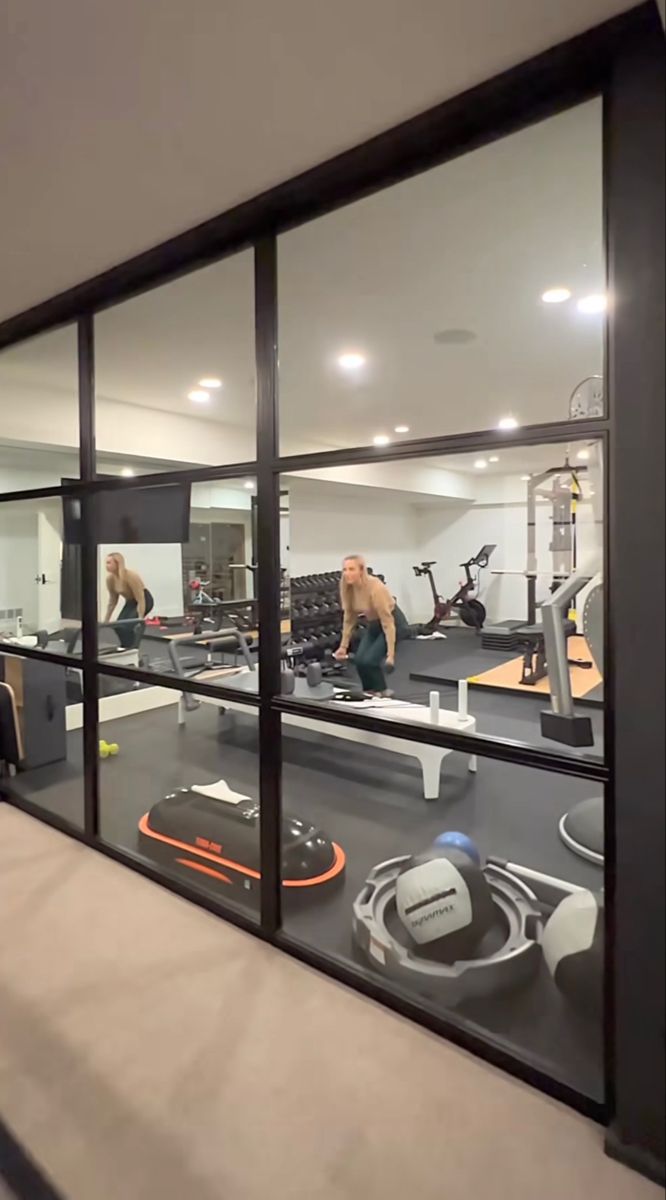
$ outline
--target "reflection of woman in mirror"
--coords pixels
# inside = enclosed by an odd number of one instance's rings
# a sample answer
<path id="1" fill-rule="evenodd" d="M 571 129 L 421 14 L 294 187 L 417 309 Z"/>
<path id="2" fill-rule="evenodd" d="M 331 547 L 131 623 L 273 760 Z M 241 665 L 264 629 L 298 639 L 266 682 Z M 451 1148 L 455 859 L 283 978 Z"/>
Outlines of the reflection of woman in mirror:
<path id="1" fill-rule="evenodd" d="M 107 555 L 106 564 L 107 577 L 106 581 L 109 598 L 104 623 L 110 623 L 121 597 L 125 602 L 117 620 L 121 622 L 136 619 L 144 619 L 154 608 L 154 600 L 139 574 L 126 566 L 124 555 L 118 552 Z M 134 644 L 135 627 L 129 626 L 116 631 L 121 644 L 129 648 Z"/>
<path id="2" fill-rule="evenodd" d="M 386 687 L 385 670 L 393 670 L 395 663 L 396 642 L 408 636 L 408 623 L 387 586 L 368 571 L 364 558 L 359 555 L 351 555 L 344 558 L 340 588 L 341 604 L 343 611 L 343 626 L 341 644 L 333 656 L 341 661 L 348 657 L 350 640 L 361 616 L 365 617 L 366 623 L 354 656 L 354 662 L 364 691 L 375 695 L 388 696 L 392 694 Z"/>

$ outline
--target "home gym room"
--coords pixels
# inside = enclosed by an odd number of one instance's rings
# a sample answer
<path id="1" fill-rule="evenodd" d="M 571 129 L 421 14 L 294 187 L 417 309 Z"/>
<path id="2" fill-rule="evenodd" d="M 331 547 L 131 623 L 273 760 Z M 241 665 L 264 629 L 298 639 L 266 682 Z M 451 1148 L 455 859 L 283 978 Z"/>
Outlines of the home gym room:
<path id="1" fill-rule="evenodd" d="M 549 701 L 548 676 L 534 686 L 521 685 L 524 651 L 482 647 L 483 631 L 507 620 L 528 622 L 528 482 L 560 467 L 545 483 L 580 481 L 573 529 L 553 524 L 553 500 L 544 494 L 536 499 L 536 604 L 548 598 L 562 566 L 553 550 L 575 533 L 577 562 L 601 556 L 603 536 L 588 468 L 598 460 L 598 445 L 584 442 L 506 450 L 495 462 L 463 455 L 421 464 L 374 464 L 354 469 L 355 481 L 335 479 L 336 470 L 281 477 L 281 526 L 283 589 L 284 668 L 304 684 L 303 700 L 325 706 L 359 686 L 354 662 L 335 664 L 328 629 L 340 640 L 339 579 L 344 554 L 362 553 L 373 573 L 383 577 L 409 621 L 409 636 L 398 644 L 395 669 L 388 678 L 403 719 L 430 709 L 434 694 L 442 710 L 458 711 L 458 681 L 466 683 L 465 707 L 478 733 L 548 746 L 539 723 Z M 344 957 L 351 953 L 350 908 L 372 866 L 453 828 L 469 835 L 483 854 L 507 859 L 583 887 L 599 885 L 600 865 L 570 851 L 558 828 L 568 811 L 594 794 L 586 782 L 479 757 L 474 774 L 464 753 L 450 753 L 437 768 L 437 794 L 426 799 L 418 745 L 372 746 L 370 738 L 346 745 L 315 722 L 290 717 L 283 741 L 285 810 L 321 831 L 345 852 L 344 880 L 329 893 L 287 904 L 284 923 L 294 934 Z M 188 537 L 182 542 L 98 546 L 99 661 L 166 673 L 174 669 L 167 650 L 172 629 L 180 638 L 178 656 L 184 678 L 228 682 L 247 670 L 239 645 L 187 636 L 198 620 L 243 632 L 255 671 L 259 638 L 253 592 L 253 480 L 194 484 L 189 492 Z M 193 882 L 257 913 L 258 889 L 226 885 L 209 859 L 189 865 L 141 832 L 140 824 L 155 804 L 180 790 L 224 782 L 233 794 L 258 800 L 258 716 L 247 704 L 180 692 L 103 673 L 100 677 L 100 812 L 103 838 L 195 878 Z M 79 824 L 83 816 L 82 701 L 79 641 L 71 644 L 72 667 L 23 661 L 25 717 L 34 686 L 61 699 L 61 739 L 37 737 L 40 744 L 9 784 L 21 796 Z M 569 1011 L 545 971 L 539 985 L 504 1002 L 468 1000 L 464 1012 L 503 1038 L 518 1038 L 535 1060 L 558 1064 L 562 1077 L 592 1087 L 598 1047 L 583 1015 Z M 29 606 L 28 595 L 48 590 L 34 581 L 44 519 L 63 536 L 51 502 L 37 502 L 26 527 L 23 502 L 3 506 L 1 533 L 5 545 L 33 552 L 29 568 L 13 550 L 1 560 L 13 566 L 3 579 L 2 608 L 23 607 L 26 631 L 44 609 Z M 154 594 L 157 625 L 145 625 L 135 649 L 119 647 L 113 623 L 103 627 L 107 600 L 105 562 L 110 551 L 120 551 Z M 466 575 L 461 566 L 485 545 L 494 546 L 486 566 L 473 565 L 474 596 L 487 610 L 483 629 L 468 626 L 456 608 L 433 628 L 433 601 L 428 578 L 413 570 L 429 560 L 441 596 L 453 596 Z M 601 756 L 603 741 L 603 686 L 588 649 L 589 668 L 571 668 L 583 680 L 575 711 L 590 718 L 594 742 L 573 752 Z M 228 570 L 229 587 L 219 587 L 223 564 L 213 561 L 208 533 L 214 524 L 240 527 L 237 570 Z M 77 627 L 75 614 L 60 620 L 56 611 L 46 650 L 66 650 L 66 629 Z M 329 613 L 300 620 L 290 609 L 308 613 L 303 597 L 321 598 Z M 317 663 L 331 699 L 307 687 L 307 671 Z M 509 662 L 514 676 L 495 687 L 482 677 Z M 358 701 L 363 711 L 382 711 L 383 698 Z M 62 542 L 63 567 L 72 561 Z"/>
<path id="2" fill-rule="evenodd" d="M 107 842 L 258 921 L 260 896 L 259 597 L 261 522 L 270 518 L 279 544 L 281 661 L 284 929 L 290 936 L 459 1019 L 577 1093 L 602 1098 L 603 790 L 590 769 L 604 763 L 604 441 L 585 427 L 604 413 L 600 102 L 593 101 L 279 236 L 280 455 L 279 510 L 267 518 L 257 504 L 253 253 L 247 250 L 95 314 L 95 490 L 80 489 L 76 329 L 60 328 L 0 354 L 0 401 L 7 412 L 0 455 L 0 664 L 15 703 L 14 744 L 2 790 L 81 828 L 85 815 L 83 614 L 90 603 L 82 546 L 84 517 L 94 532 L 100 835 Z M 463 875 L 484 863 L 500 925 L 489 925 L 473 955 L 444 963 L 401 957 L 399 929 L 382 925 L 387 880 L 374 869 L 419 854 L 444 834 L 464 858 Z M 361 613 L 342 658 L 345 559 L 405 622 L 373 688 L 364 684 L 358 650 L 377 613 Z M 542 928 L 566 905 L 595 896 L 594 912 L 574 915 L 588 940 L 567 955 L 582 971 L 561 971 L 562 951 L 540 954 Z M 470 429 L 491 431 L 465 448 L 400 454 L 410 439 L 455 437 Z M 517 746 L 560 757 L 549 771 L 511 759 Z M 305 458 L 349 449 L 349 465 L 302 465 Z M 386 723 L 386 733 L 349 722 L 354 712 Z M 426 742 L 431 728 L 450 732 L 454 746 Z M 549 422 L 566 424 L 568 437 L 550 436 Z M 465 734 L 487 739 L 465 752 Z"/>

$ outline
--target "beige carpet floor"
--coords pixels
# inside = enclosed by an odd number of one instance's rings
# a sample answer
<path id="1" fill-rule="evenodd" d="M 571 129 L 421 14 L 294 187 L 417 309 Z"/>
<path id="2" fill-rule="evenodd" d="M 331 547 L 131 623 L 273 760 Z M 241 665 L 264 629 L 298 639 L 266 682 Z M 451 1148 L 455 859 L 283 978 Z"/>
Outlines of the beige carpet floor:
<path id="1" fill-rule="evenodd" d="M 398 1200 L 466 1200 L 483 1195 L 502 1200 L 654 1200 L 663 1192 L 604 1156 L 601 1130 L 581 1117 L 136 875 L 0 803 L 0 1114 L 69 1200 Z"/>

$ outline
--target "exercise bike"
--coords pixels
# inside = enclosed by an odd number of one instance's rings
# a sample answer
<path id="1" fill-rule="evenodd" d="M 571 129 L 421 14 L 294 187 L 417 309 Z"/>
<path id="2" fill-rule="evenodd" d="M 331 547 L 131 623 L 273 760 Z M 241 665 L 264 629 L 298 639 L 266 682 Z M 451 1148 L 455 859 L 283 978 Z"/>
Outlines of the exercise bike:
<path id="1" fill-rule="evenodd" d="M 441 623 L 457 613 L 464 624 L 479 631 L 483 626 L 486 618 L 486 608 L 476 595 L 478 591 L 480 571 L 486 568 L 496 545 L 487 544 L 476 555 L 460 565 L 465 571 L 465 581 L 461 583 L 458 590 L 449 600 L 438 593 L 432 570 L 435 561 L 425 562 L 413 567 L 416 577 L 427 576 L 433 596 L 434 606 L 433 618 L 422 628 L 428 632 L 433 632 Z M 472 575 L 472 567 L 477 567 L 476 580 Z"/>
<path id="2" fill-rule="evenodd" d="M 191 595 L 190 608 L 208 606 L 213 607 L 218 605 L 222 602 L 206 592 L 205 588 L 210 585 L 210 581 L 196 578 L 189 581 L 188 585 Z"/>

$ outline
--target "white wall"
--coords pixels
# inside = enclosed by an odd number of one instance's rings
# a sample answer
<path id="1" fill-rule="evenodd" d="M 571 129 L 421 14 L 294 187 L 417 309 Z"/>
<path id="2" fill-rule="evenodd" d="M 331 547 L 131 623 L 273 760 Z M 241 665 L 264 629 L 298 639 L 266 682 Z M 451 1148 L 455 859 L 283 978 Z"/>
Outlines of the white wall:
<path id="1" fill-rule="evenodd" d="M 337 486 L 344 485 L 360 486 L 368 490 L 387 491 L 394 493 L 404 493 L 412 499 L 416 496 L 430 496 L 456 500 L 473 501 L 476 495 L 476 479 L 470 475 L 433 466 L 427 461 L 417 461 L 378 463 L 327 468 L 319 468 L 302 472 L 296 477 L 287 475 L 283 477 L 286 484 L 290 485 L 291 480 L 316 480 Z"/>
<path id="2" fill-rule="evenodd" d="M 36 509 L 28 505 L 26 511 L 20 510 L 13 504 L 0 506 L 0 610 L 11 609 L 23 609 L 23 623 L 25 631 L 35 631 L 38 621 L 38 586 L 35 580 L 38 566 L 38 518 Z"/>
<path id="3" fill-rule="evenodd" d="M 413 512 L 411 505 L 402 501 L 373 498 L 355 487 L 349 497 L 318 494 L 312 487 L 293 485 L 290 480 L 290 513 L 289 570 L 292 577 L 340 569 L 343 556 L 353 553 L 363 554 L 371 567 L 386 577 L 387 583 L 410 620 L 417 597 L 419 581 L 413 576 L 412 565 L 418 561 L 409 548 L 414 545 Z"/>
<path id="4" fill-rule="evenodd" d="M 194 416 L 158 410 L 98 397 L 96 412 L 96 439 L 98 451 L 131 458 L 197 464 L 214 464 L 249 461 L 256 457 L 256 441 L 253 411 L 248 416 L 248 427 L 244 428 L 201 419 Z M 8 441 L 62 450 L 73 449 L 79 451 L 78 400 L 75 392 L 67 393 L 55 389 L 35 388 L 0 375 L 0 410 L 2 414 L 2 438 Z"/>
<path id="5" fill-rule="evenodd" d="M 481 578 L 481 597 L 487 608 L 489 620 L 527 619 L 527 582 L 522 574 L 492 574 L 492 570 L 524 571 L 527 553 L 527 510 L 524 483 L 499 480 L 483 490 L 486 498 L 499 491 L 498 503 L 469 504 L 442 500 L 416 504 L 413 496 L 373 495 L 373 488 L 349 487 L 347 494 L 339 488 L 334 491 L 295 479 L 289 480 L 290 496 L 289 566 L 291 576 L 337 570 L 345 554 L 361 552 L 373 568 L 385 575 L 411 623 L 425 622 L 432 616 L 432 599 L 427 579 L 414 576 L 413 565 L 425 560 L 435 560 L 434 575 L 438 589 L 445 597 L 454 594 L 465 575 L 459 564 L 476 554 L 485 543 L 495 543 L 497 548 Z M 578 559 L 581 563 L 590 551 L 601 549 L 602 532 L 589 502 L 579 503 L 577 523 Z M 538 502 L 536 539 L 538 568 L 548 574 L 552 569 L 550 503 Z M 544 599 L 549 595 L 549 577 L 542 578 L 537 583 L 537 600 Z"/>
<path id="6" fill-rule="evenodd" d="M 526 583 L 523 577 L 491 575 L 491 568 L 524 568 L 526 556 L 526 509 L 520 505 L 458 507 L 452 511 L 419 509 L 416 527 L 420 559 L 437 561 L 433 570 L 438 589 L 445 597 L 452 595 L 465 575 L 459 564 L 476 554 L 484 544 L 495 543 L 497 547 L 486 570 L 482 573 L 480 598 L 486 606 L 490 621 L 510 618 L 527 619 Z"/>
<path id="7" fill-rule="evenodd" d="M 449 596 L 464 575 L 457 565 L 477 553 L 484 543 L 496 543 L 489 566 L 481 575 L 481 598 L 487 607 L 489 622 L 510 619 L 527 619 L 527 582 L 524 576 L 515 574 L 492 574 L 493 570 L 520 571 L 525 569 L 527 553 L 527 505 L 523 503 L 482 504 L 459 510 L 447 520 L 445 513 L 421 509 L 417 521 L 417 534 L 423 559 L 436 559 L 435 577 L 440 590 Z M 536 520 L 537 570 L 546 574 L 537 580 L 536 594 L 538 602 L 548 597 L 553 558 L 550 550 L 551 532 L 551 505 L 545 501 L 537 503 Z M 577 522 L 577 560 L 580 564 L 591 551 L 601 549 L 602 531 L 595 521 L 591 503 L 585 502 L 578 505 Z M 579 608 L 586 597 L 582 592 Z"/>

